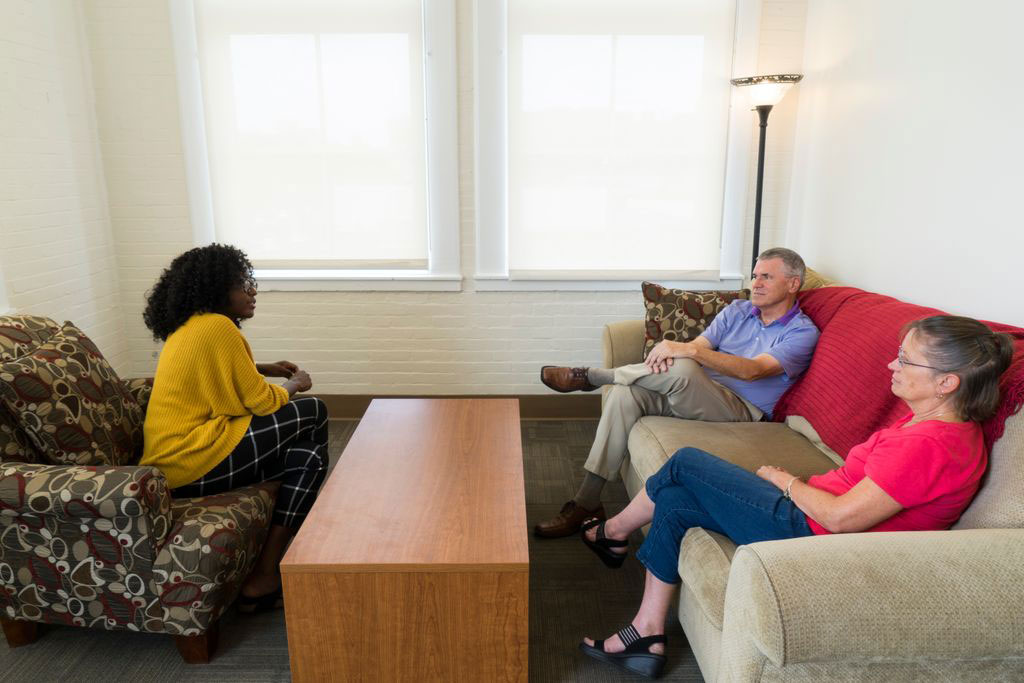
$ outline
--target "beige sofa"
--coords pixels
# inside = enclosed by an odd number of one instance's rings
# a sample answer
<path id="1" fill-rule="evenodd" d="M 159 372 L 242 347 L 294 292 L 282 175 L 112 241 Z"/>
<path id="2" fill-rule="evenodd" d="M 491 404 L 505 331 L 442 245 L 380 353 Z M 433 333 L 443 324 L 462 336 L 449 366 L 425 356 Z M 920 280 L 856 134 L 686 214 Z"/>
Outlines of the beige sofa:
<path id="1" fill-rule="evenodd" d="M 991 452 L 988 479 L 970 507 L 951 531 L 852 534 L 758 543 L 737 547 L 725 537 L 699 528 L 691 529 L 682 540 L 679 570 L 682 581 L 677 614 L 704 676 L 707 681 L 970 680 L 1024 680 L 1024 414 L 1023 410 L 1007 420 L 1005 432 Z M 751 470 L 770 461 L 804 477 L 834 468 L 842 459 L 813 444 L 817 437 L 809 423 L 709 423 L 665 417 L 644 417 L 631 431 L 621 475 L 632 497 L 677 449 L 694 445 Z M 609 324 L 604 331 L 604 366 L 612 367 L 641 361 L 644 336 L 643 320 Z"/>

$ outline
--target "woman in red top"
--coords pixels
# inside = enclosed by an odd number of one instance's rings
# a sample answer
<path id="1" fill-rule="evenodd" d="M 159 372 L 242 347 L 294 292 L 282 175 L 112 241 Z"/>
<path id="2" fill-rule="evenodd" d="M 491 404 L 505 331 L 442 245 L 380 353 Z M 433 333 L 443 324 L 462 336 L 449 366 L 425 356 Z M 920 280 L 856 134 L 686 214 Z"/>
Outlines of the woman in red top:
<path id="1" fill-rule="evenodd" d="M 779 467 L 764 465 L 754 474 L 696 448 L 681 449 L 647 481 L 644 488 L 620 514 L 604 522 L 594 519 L 583 524 L 582 539 L 608 566 L 619 567 L 625 558 L 628 534 L 650 522 L 650 531 L 636 555 L 647 569 L 644 596 L 638 612 L 630 624 L 606 640 L 585 639 L 580 648 L 590 656 L 650 677 L 659 676 L 664 665 L 664 625 L 675 583 L 679 582 L 677 571 L 681 538 L 690 527 L 698 526 L 726 535 L 738 544 L 831 533 L 946 529 L 956 521 L 978 490 L 987 460 L 980 423 L 992 416 L 999 406 L 999 378 L 1012 361 L 1013 347 L 1010 336 L 995 333 L 978 321 L 957 316 L 935 316 L 907 324 L 896 358 L 890 364 L 893 393 L 908 405 L 910 413 L 850 451 L 842 467 L 804 482 Z"/>

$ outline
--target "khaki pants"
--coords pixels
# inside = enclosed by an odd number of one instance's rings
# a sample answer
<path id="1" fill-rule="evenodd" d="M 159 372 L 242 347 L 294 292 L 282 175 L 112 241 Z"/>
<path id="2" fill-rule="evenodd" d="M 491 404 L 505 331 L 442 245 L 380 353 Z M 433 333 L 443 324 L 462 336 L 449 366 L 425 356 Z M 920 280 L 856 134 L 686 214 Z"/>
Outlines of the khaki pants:
<path id="1" fill-rule="evenodd" d="M 610 481 L 617 479 L 627 450 L 628 435 L 633 426 L 641 417 L 650 415 L 719 422 L 759 421 L 763 415 L 760 410 L 708 376 L 700 364 L 690 359 L 677 358 L 666 373 L 653 374 L 643 362 L 614 369 L 614 383 L 606 396 L 594 442 L 584 467 L 588 471 Z"/>

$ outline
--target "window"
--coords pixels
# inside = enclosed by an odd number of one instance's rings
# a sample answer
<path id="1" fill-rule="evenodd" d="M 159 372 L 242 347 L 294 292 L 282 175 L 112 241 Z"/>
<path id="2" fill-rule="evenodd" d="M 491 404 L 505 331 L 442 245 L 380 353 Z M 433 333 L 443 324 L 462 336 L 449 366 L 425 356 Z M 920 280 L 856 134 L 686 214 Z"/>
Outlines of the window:
<path id="1" fill-rule="evenodd" d="M 175 0 L 172 4 L 183 114 L 194 228 L 199 244 L 214 240 L 238 245 L 248 253 L 263 284 L 300 289 L 325 280 L 448 281 L 439 288 L 457 288 L 459 279 L 453 0 L 372 0 L 325 3 L 321 0 Z"/>
<path id="2" fill-rule="evenodd" d="M 750 119 L 744 108 L 736 118 L 729 79 L 735 69 L 752 69 L 755 49 L 734 50 L 734 45 L 756 45 L 757 2 L 715 0 L 681 3 L 674 0 L 519 0 L 477 7 L 478 183 L 477 279 L 507 281 L 493 288 L 510 288 L 508 282 L 554 281 L 590 283 L 617 289 L 616 281 L 656 278 L 699 286 L 721 287 L 724 280 L 741 279 L 741 247 Z"/>

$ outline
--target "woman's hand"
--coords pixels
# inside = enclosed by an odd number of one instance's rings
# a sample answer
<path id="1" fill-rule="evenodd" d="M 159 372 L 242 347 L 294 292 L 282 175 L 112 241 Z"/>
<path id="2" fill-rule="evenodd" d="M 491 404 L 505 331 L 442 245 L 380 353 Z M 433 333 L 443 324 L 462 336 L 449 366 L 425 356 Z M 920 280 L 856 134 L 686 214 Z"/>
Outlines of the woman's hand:
<path id="1" fill-rule="evenodd" d="M 308 373 L 302 370 L 297 369 L 282 386 L 287 390 L 290 396 L 296 393 L 310 390 L 312 387 L 312 382 Z"/>
<path id="2" fill-rule="evenodd" d="M 286 360 L 282 360 L 274 363 L 262 364 L 257 364 L 258 371 L 265 376 L 274 377 L 290 378 L 299 370 L 298 366 L 291 362 Z"/>
<path id="3" fill-rule="evenodd" d="M 762 465 L 756 472 L 757 476 L 768 481 L 781 490 L 783 490 L 795 476 L 784 469 L 773 465 Z"/>

